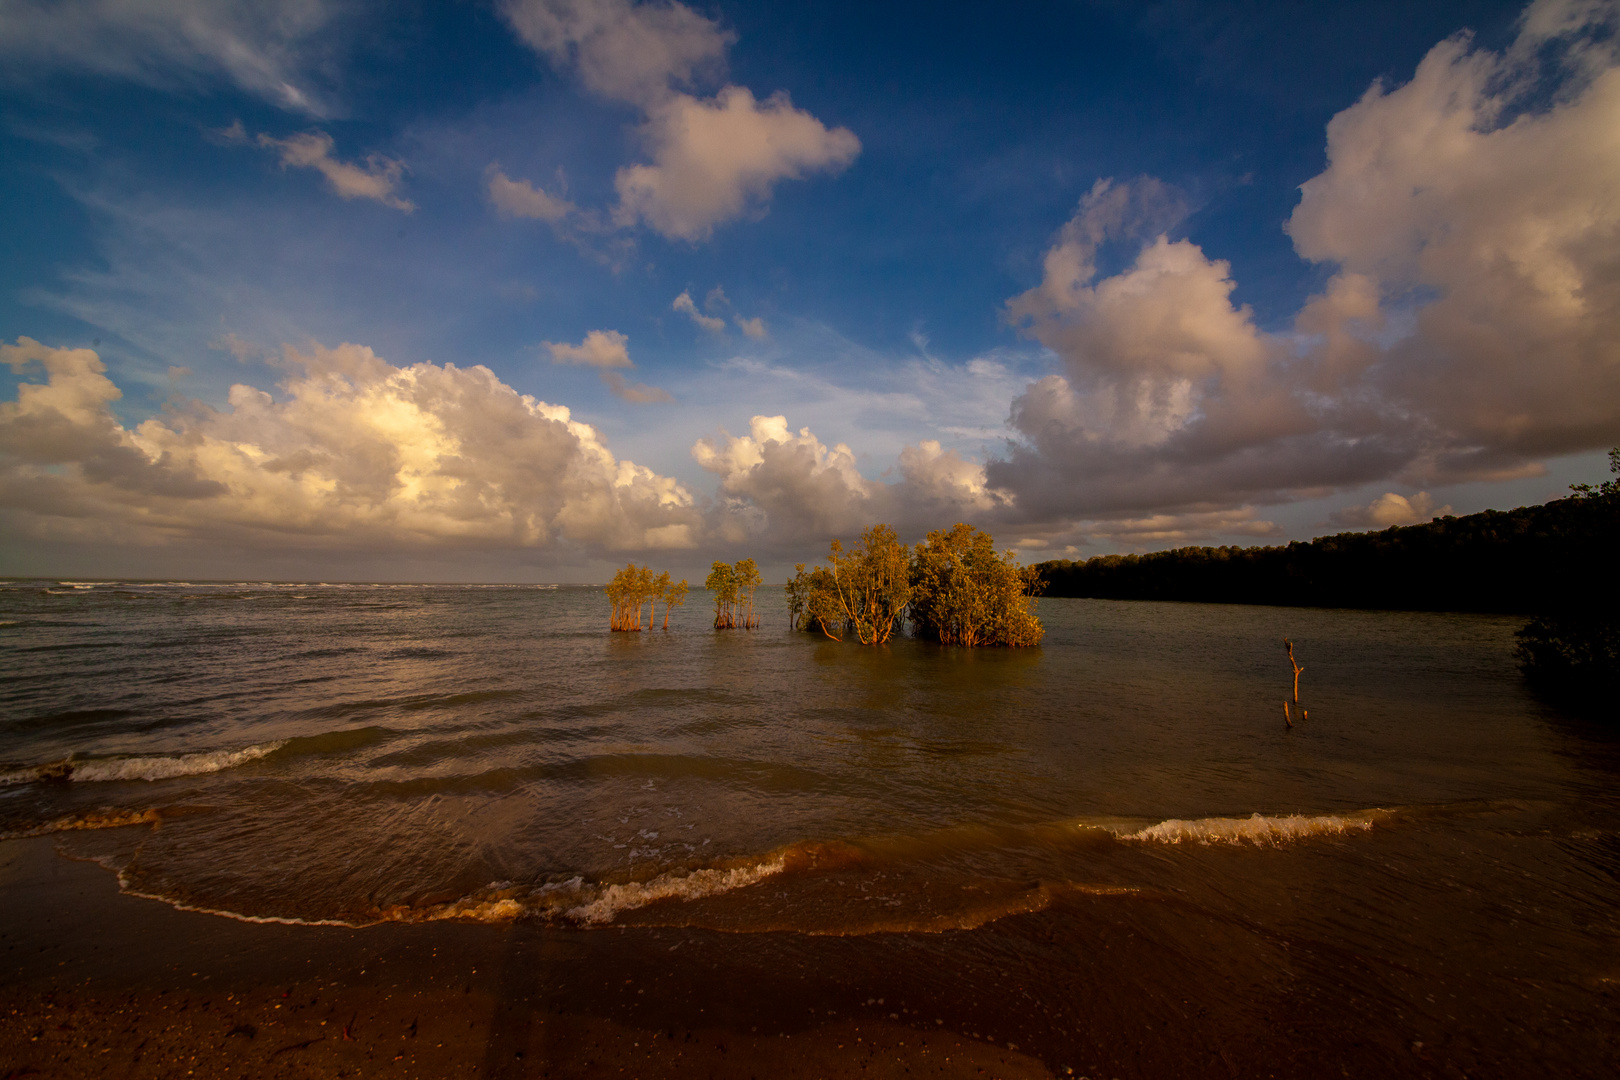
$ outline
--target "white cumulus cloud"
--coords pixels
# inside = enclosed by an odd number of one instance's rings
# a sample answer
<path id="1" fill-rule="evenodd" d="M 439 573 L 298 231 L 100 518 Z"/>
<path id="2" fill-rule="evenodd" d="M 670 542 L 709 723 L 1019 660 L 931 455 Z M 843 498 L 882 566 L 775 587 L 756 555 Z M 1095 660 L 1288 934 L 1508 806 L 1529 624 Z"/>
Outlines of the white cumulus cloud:
<path id="1" fill-rule="evenodd" d="M 1332 393 L 1359 383 L 1433 425 L 1429 446 L 1434 474 L 1511 467 L 1528 459 L 1610 445 L 1620 433 L 1620 280 L 1614 254 L 1620 243 L 1620 74 L 1609 33 L 1620 27 L 1620 4 L 1541 0 L 1526 11 L 1517 43 L 1504 54 L 1472 49 L 1465 35 L 1440 43 L 1423 59 L 1411 81 L 1393 89 L 1377 83 L 1328 125 L 1328 169 L 1305 184 L 1287 228 L 1302 257 L 1339 267 L 1338 276 L 1313 317 L 1313 330 L 1346 337 L 1319 388 Z M 1369 326 L 1404 309 L 1415 309 L 1413 332 L 1384 349 L 1357 348 L 1356 322 Z M 1339 310 L 1338 293 L 1355 296 L 1350 310 Z M 1543 50 L 1564 44 L 1563 64 Z"/>
<path id="2" fill-rule="evenodd" d="M 848 537 L 872 523 L 887 522 L 908 536 L 979 514 L 980 519 L 1002 503 L 985 485 L 983 469 L 931 439 L 903 449 L 899 456 L 901 479 L 892 483 L 870 480 L 861 475 L 854 452 L 842 442 L 828 447 L 807 427 L 792 433 L 784 415 L 752 417 L 748 435 L 704 437 L 691 447 L 694 459 L 705 469 L 719 476 L 722 499 L 715 531 L 728 542 L 757 541 L 777 546 L 803 545 L 807 536 L 819 543 L 832 536 Z"/>
<path id="3" fill-rule="evenodd" d="M 860 140 L 845 127 L 830 128 L 779 92 L 760 102 L 746 86 L 726 85 L 713 97 L 700 97 L 682 89 L 723 72 L 726 51 L 736 37 L 717 23 L 677 2 L 634 3 L 629 0 L 502 0 L 501 12 L 520 38 L 559 70 L 574 70 L 588 90 L 637 108 L 644 117 L 640 132 L 652 161 L 622 167 L 614 178 L 618 201 L 610 217 L 621 228 L 642 222 L 666 237 L 694 242 L 706 240 L 720 224 L 764 210 L 778 182 L 846 168 L 860 152 Z"/>
<path id="4" fill-rule="evenodd" d="M 1518 40 L 1501 54 L 1474 48 L 1465 35 L 1435 45 L 1404 86 L 1375 85 L 1327 126 L 1328 168 L 1307 183 L 1287 227 L 1300 256 L 1336 271 L 1287 328 L 1267 331 L 1233 297 L 1231 265 L 1172 233 L 1179 201 L 1157 181 L 1097 185 L 1047 252 L 1041 283 L 1008 303 L 1008 318 L 1055 354 L 1061 369 L 1029 385 L 1013 402 L 1011 419 L 1021 438 L 986 468 L 991 485 L 1014 494 L 1019 515 L 1033 522 L 1075 521 L 1147 511 L 1178 513 L 1282 502 L 1381 480 L 1419 485 L 1536 474 L 1542 457 L 1610 446 L 1620 437 L 1620 278 L 1614 255 L 1620 244 L 1620 72 L 1614 46 L 1620 3 L 1540 0 L 1525 11 Z M 1430 512 L 1391 494 L 1356 519 L 1371 524 Z M 1100 248 L 1139 244 L 1123 271 L 1099 275 Z"/>
<path id="5" fill-rule="evenodd" d="M 0 349 L 0 359 L 21 373 L 43 367 L 47 382 L 22 384 L 15 402 L 0 403 L 0 513 L 18 534 L 75 539 L 161 540 L 199 537 L 265 547 L 377 549 L 426 548 L 539 548 L 565 544 L 594 551 L 692 547 L 703 524 L 691 494 L 678 482 L 613 455 L 594 428 L 572 419 L 569 409 L 518 393 L 486 368 L 424 363 L 398 368 L 357 344 L 284 351 L 285 377 L 278 396 L 247 385 L 232 386 L 224 411 L 193 402 L 124 429 L 108 406 L 121 395 L 94 351 L 50 348 L 25 338 Z"/>

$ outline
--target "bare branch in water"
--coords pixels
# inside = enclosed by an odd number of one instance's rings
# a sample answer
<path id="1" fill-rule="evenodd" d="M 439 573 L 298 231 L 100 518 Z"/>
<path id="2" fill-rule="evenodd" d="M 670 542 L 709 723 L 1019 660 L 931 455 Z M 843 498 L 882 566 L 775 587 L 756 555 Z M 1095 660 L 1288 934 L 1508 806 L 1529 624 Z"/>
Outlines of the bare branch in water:
<path id="1" fill-rule="evenodd" d="M 1290 663 L 1293 668 L 1293 702 L 1297 704 L 1299 700 L 1299 677 L 1304 669 L 1302 665 L 1298 664 L 1294 656 L 1293 645 L 1291 639 L 1284 639 L 1284 643 Z"/>

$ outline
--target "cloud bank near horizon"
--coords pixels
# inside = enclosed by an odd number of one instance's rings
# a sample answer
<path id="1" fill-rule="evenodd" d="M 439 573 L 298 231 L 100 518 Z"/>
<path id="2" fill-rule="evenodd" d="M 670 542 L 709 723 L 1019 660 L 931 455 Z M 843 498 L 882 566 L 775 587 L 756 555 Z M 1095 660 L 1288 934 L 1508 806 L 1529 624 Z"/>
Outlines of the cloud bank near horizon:
<path id="1" fill-rule="evenodd" d="M 50 348 L 26 338 L 0 348 L 0 360 L 19 372 L 41 367 L 48 381 L 22 384 L 17 401 L 0 404 L 0 508 L 17 534 L 47 539 L 158 543 L 175 538 L 201 538 L 253 547 L 372 549 L 581 547 L 604 552 L 688 549 L 702 536 L 702 519 L 693 495 L 677 481 L 613 455 L 594 428 L 572 419 L 569 409 L 521 395 L 486 368 L 424 363 L 398 368 L 358 344 L 283 351 L 282 399 L 242 383 L 230 388 L 229 409 L 217 410 L 197 402 L 173 403 L 162 415 L 126 429 L 109 408 L 121 395 L 93 350 Z"/>

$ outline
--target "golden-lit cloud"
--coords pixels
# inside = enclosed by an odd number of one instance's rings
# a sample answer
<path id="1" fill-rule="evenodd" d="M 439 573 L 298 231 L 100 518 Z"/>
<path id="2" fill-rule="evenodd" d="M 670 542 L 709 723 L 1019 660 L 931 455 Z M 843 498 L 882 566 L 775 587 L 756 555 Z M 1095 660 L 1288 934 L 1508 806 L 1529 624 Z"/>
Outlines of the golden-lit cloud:
<path id="1" fill-rule="evenodd" d="M 1344 508 L 1331 515 L 1333 522 L 1353 528 L 1384 528 L 1417 524 L 1450 514 L 1453 508 L 1449 505 L 1436 507 L 1433 498 L 1426 492 L 1420 491 L 1410 496 L 1404 496 L 1391 492 L 1384 493 L 1367 505 Z"/>
<path id="2" fill-rule="evenodd" d="M 330 156 L 335 140 L 326 132 L 314 131 L 277 139 L 265 134 L 258 135 L 259 146 L 278 152 L 283 167 L 308 168 L 319 172 L 327 181 L 332 191 L 344 199 L 366 198 L 408 213 L 415 209 L 414 204 L 398 196 L 397 191 L 404 169 L 403 162 L 378 154 L 371 154 L 360 164 L 340 161 Z"/>
<path id="3" fill-rule="evenodd" d="M 1455 37 L 1431 49 L 1407 84 L 1393 88 L 1377 83 L 1328 125 L 1328 169 L 1306 183 L 1287 228 L 1302 257 L 1339 268 L 1325 295 L 1308 312 L 1311 328 L 1337 346 L 1312 389 L 1330 393 L 1371 391 L 1433 425 L 1431 474 L 1468 470 L 1470 458 L 1484 458 L 1484 468 L 1611 444 L 1620 434 L 1620 283 L 1614 256 L 1620 242 L 1620 83 L 1613 40 L 1591 32 L 1620 29 L 1620 5 L 1541 0 L 1526 11 L 1516 43 L 1502 54 L 1472 49 L 1466 36 Z M 1388 322 L 1397 315 L 1410 319 L 1410 331 L 1387 335 Z M 1362 347 L 1381 324 L 1387 328 L 1384 348 Z M 1548 60 L 1545 49 L 1562 42 L 1567 50 Z"/>
<path id="4" fill-rule="evenodd" d="M 554 363 L 605 368 L 634 366 L 628 352 L 628 337 L 619 331 L 609 330 L 594 330 L 589 332 L 579 345 L 564 343 L 543 342 L 543 347 L 548 350 Z"/>
<path id="5" fill-rule="evenodd" d="M 157 542 L 169 537 L 208 538 L 250 545 L 389 549 L 458 547 L 537 548 L 564 545 L 599 551 L 689 548 L 698 541 L 703 523 L 693 497 L 680 483 L 613 455 L 594 428 L 573 419 L 569 410 L 519 393 L 482 366 L 422 363 L 398 368 L 360 345 L 284 350 L 278 396 L 242 383 L 231 388 L 225 410 L 193 402 L 126 430 L 108 407 L 121 395 L 93 350 L 52 349 L 26 338 L 0 349 L 0 359 L 21 373 L 43 368 L 46 382 L 22 384 L 16 401 L 0 404 L 0 503 L 11 526 L 31 536 Z"/>
<path id="6" fill-rule="evenodd" d="M 756 540 L 768 543 L 802 542 L 804 536 L 850 535 L 877 521 L 891 522 L 904 533 L 919 532 L 964 515 L 989 511 L 1000 502 L 985 486 L 983 469 L 931 439 L 903 449 L 899 456 L 900 479 L 889 484 L 862 476 L 854 452 L 845 444 L 826 445 L 808 428 L 790 431 L 785 415 L 752 417 L 748 435 L 734 436 L 725 433 L 697 440 L 691 454 L 704 469 L 719 476 L 722 501 L 715 527 L 719 537 L 732 542 Z"/>
<path id="7" fill-rule="evenodd" d="M 1033 521 L 1083 520 L 1137 510 L 1178 513 L 1200 505 L 1283 502 L 1378 480 L 1420 485 L 1535 475 L 1542 457 L 1607 447 L 1620 439 L 1620 279 L 1613 256 L 1620 243 L 1620 74 L 1614 44 L 1620 5 L 1541 0 L 1526 11 L 1517 41 L 1501 53 L 1475 49 L 1465 35 L 1435 45 L 1404 86 L 1375 85 L 1327 125 L 1328 168 L 1306 183 L 1287 228 L 1300 255 L 1335 271 L 1289 326 L 1267 332 L 1232 295 L 1238 284 L 1228 263 L 1169 233 L 1183 207 L 1156 180 L 1097 184 L 1047 251 L 1040 283 L 1007 303 L 1009 321 L 1053 352 L 1061 368 L 1028 386 L 1011 404 L 1018 441 L 986 468 L 991 484 L 1014 494 L 1019 514 Z M 1370 507 L 1341 511 L 1338 520 L 1377 524 L 1418 518 L 1431 510 L 1391 493 Z M 1135 244 L 1122 271 L 1100 275 L 1098 252 Z"/>
<path id="8" fill-rule="evenodd" d="M 794 107 L 783 92 L 760 103 L 746 87 L 726 86 L 711 100 L 679 93 L 654 108 L 642 130 L 653 161 L 620 168 L 614 183 L 620 199 L 614 217 L 621 225 L 641 220 L 663 235 L 695 242 L 709 238 L 716 226 L 766 204 L 776 183 L 818 172 L 840 172 L 860 153 L 860 140 L 846 128 L 829 128 L 808 112 Z"/>

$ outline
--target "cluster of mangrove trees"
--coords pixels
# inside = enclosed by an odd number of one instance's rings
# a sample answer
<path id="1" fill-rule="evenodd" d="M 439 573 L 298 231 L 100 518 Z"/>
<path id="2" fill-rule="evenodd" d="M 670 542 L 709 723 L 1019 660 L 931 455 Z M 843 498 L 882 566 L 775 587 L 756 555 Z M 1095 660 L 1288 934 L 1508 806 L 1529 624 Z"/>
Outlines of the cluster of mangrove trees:
<path id="1" fill-rule="evenodd" d="M 647 608 L 647 629 L 653 629 L 657 605 L 660 601 L 665 605 L 663 629 L 667 631 L 670 609 L 684 604 L 688 591 L 686 579 L 672 583 L 670 574 L 665 570 L 655 576 L 647 566 L 637 567 L 632 563 L 615 573 L 606 590 L 612 606 L 610 626 L 614 632 L 638 632 L 642 630 L 641 617 L 643 606 Z"/>
<path id="2" fill-rule="evenodd" d="M 763 580 L 754 559 L 746 558 L 732 564 L 717 561 L 713 563 L 704 586 L 713 593 L 715 604 L 714 628 L 719 629 L 743 628 L 751 629 L 760 625 L 754 610 L 754 593 Z"/>
<path id="3" fill-rule="evenodd" d="M 882 644 L 909 622 L 912 635 L 959 646 L 1032 646 L 1039 642 L 1044 631 L 1034 612 L 1041 583 L 1033 568 L 1019 566 L 1014 552 L 996 553 L 992 536 L 960 522 L 953 529 L 933 531 L 912 549 L 901 543 L 892 527 L 878 524 L 865 530 L 859 542 L 846 550 L 840 540 L 832 539 L 826 565 L 808 569 L 801 562 L 786 587 L 791 625 L 839 640 L 852 633 L 861 644 Z"/>

